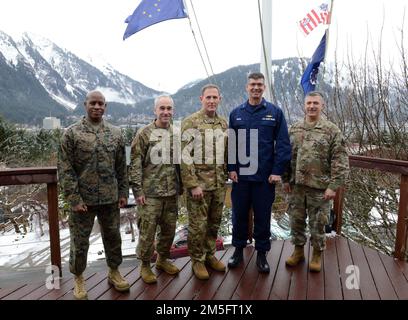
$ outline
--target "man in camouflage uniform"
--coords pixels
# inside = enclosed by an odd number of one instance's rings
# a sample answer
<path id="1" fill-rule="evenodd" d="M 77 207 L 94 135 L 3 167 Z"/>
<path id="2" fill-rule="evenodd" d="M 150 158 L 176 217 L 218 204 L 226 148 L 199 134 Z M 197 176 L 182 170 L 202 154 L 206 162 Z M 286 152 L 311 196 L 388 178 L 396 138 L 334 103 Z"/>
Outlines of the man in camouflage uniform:
<path id="1" fill-rule="evenodd" d="M 334 199 L 338 188 L 344 184 L 349 171 L 348 157 L 342 133 L 336 125 L 331 122 L 321 118 L 321 112 L 325 104 L 322 92 L 312 91 L 306 95 L 304 104 L 305 114 L 305 119 L 292 125 L 289 131 L 292 150 L 292 157 L 290 171 L 284 178 L 284 191 L 290 193 L 288 214 L 290 218 L 292 242 L 295 246 L 294 252 L 286 261 L 287 265 L 294 266 L 305 259 L 304 254 L 306 219 L 308 215 L 313 251 L 312 259 L 309 265 L 309 270 L 319 272 L 321 269 L 321 254 L 325 247 L 325 234 L 324 227 L 328 222 L 330 200 Z"/>
<path id="2" fill-rule="evenodd" d="M 227 168 L 227 124 L 226 120 L 218 115 L 216 111 L 221 98 L 219 89 L 216 85 L 210 84 L 202 88 L 200 99 L 203 108 L 185 119 L 182 123 L 182 144 L 183 148 L 181 170 L 183 184 L 187 192 L 187 206 L 189 222 L 188 231 L 188 248 L 192 263 L 192 268 L 196 277 L 200 279 L 208 279 L 209 275 L 205 264 L 217 271 L 225 271 L 225 265 L 214 256 L 216 248 L 215 242 L 221 221 L 226 190 Z"/>
<path id="3" fill-rule="evenodd" d="M 71 207 L 69 222 L 71 240 L 70 245 L 70 271 L 75 275 L 74 282 L 74 297 L 78 299 L 86 299 L 87 295 L 83 273 L 86 267 L 90 236 L 96 215 L 100 224 L 102 237 L 109 269 L 108 280 L 119 291 L 125 291 L 129 289 L 129 285 L 119 272 L 118 267 L 122 261 L 119 208 L 126 206 L 128 195 L 128 185 L 126 168 L 125 147 L 120 129 L 115 127 L 103 120 L 103 115 L 107 106 L 105 98 L 100 91 L 92 91 L 87 94 L 84 104 L 87 114 L 81 120 L 67 128 L 62 138 L 59 156 L 59 176 L 62 182 L 64 195 Z"/>
<path id="4" fill-rule="evenodd" d="M 129 171 L 129 179 L 138 207 L 138 217 L 139 239 L 136 251 L 138 258 L 142 261 L 141 270 L 141 277 L 147 283 L 153 283 L 157 281 L 155 274 L 151 271 L 150 260 L 153 254 L 156 230 L 158 227 L 157 243 L 156 247 L 158 255 L 155 267 L 173 275 L 178 273 L 179 269 L 167 259 L 171 256 L 169 251 L 174 238 L 178 211 L 177 197 L 180 189 L 179 185 L 180 177 L 178 176 L 179 170 L 173 159 L 173 127 L 171 123 L 174 110 L 174 102 L 170 96 L 160 96 L 156 98 L 154 111 L 156 118 L 152 123 L 140 129 L 132 142 L 131 155 L 131 165 Z"/>

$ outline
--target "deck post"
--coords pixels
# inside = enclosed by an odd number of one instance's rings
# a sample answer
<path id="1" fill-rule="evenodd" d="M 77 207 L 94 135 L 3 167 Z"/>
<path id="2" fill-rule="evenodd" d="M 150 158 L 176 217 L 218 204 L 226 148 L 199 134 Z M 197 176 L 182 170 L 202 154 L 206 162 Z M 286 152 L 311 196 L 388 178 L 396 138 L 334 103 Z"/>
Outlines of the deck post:
<path id="1" fill-rule="evenodd" d="M 406 260 L 408 256 L 408 234 L 407 230 L 408 222 L 408 175 L 401 175 L 400 192 L 400 196 L 398 216 L 396 237 L 394 257 L 400 260 Z"/>
<path id="2" fill-rule="evenodd" d="M 50 241 L 51 257 L 51 264 L 54 266 L 58 266 L 59 270 L 59 276 L 62 276 L 61 260 L 60 245 L 59 224 L 58 209 L 58 197 L 57 182 L 53 183 L 47 183 L 48 206 L 49 226 Z"/>
<path id="3" fill-rule="evenodd" d="M 335 200 L 334 198 L 333 208 L 335 216 L 334 226 L 333 224 L 334 229 L 338 235 L 341 235 L 342 221 L 343 204 L 345 191 L 344 187 L 341 187 L 336 190 Z"/>
<path id="4" fill-rule="evenodd" d="M 51 264 L 59 267 L 60 276 L 62 276 L 60 246 L 58 210 L 57 167 L 47 167 L 37 168 L 33 167 L 31 168 L 15 168 L 0 170 L 0 186 L 16 185 L 47 184 L 48 215 L 50 240 L 51 258 Z"/>

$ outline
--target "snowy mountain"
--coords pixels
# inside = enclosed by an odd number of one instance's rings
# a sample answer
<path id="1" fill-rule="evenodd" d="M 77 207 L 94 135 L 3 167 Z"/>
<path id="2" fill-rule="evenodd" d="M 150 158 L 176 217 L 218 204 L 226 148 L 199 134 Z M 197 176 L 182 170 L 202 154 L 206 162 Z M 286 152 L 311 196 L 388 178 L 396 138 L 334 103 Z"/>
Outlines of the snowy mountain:
<path id="1" fill-rule="evenodd" d="M 82 103 L 87 91 L 97 88 L 104 93 L 109 103 L 107 114 L 114 123 L 135 123 L 141 119 L 152 116 L 153 99 L 160 93 L 120 73 L 107 63 L 99 59 L 91 58 L 82 59 L 47 39 L 26 33 L 18 39 L 13 39 L 0 31 L 0 115 L 14 122 L 23 123 L 40 124 L 43 118 L 50 115 L 60 117 L 64 126 L 70 124 L 85 112 Z M 287 113 L 297 118 L 303 115 L 302 104 L 303 94 L 299 82 L 307 61 L 299 58 L 289 58 L 272 61 L 273 85 L 276 97 L 272 100 Z M 259 63 L 235 67 L 213 76 L 211 80 L 220 86 L 223 98 L 219 112 L 226 117 L 232 109 L 248 98 L 245 90 L 247 73 L 259 71 Z M 181 118 L 199 109 L 201 105 L 199 99 L 202 86 L 208 83 L 208 78 L 189 82 L 173 95 L 175 103 L 175 118 Z M 324 82 L 319 80 L 321 90 L 329 93 L 333 86 L 330 69 Z"/>
<path id="2" fill-rule="evenodd" d="M 299 84 L 302 73 L 304 69 L 303 60 L 298 58 L 286 58 L 288 59 L 273 60 L 273 83 L 276 99 L 273 101 L 284 110 L 286 114 L 290 113 L 294 120 L 303 116 L 303 110 L 302 106 L 303 92 Z M 219 108 L 220 112 L 223 116 L 227 117 L 232 109 L 247 100 L 247 94 L 245 89 L 247 81 L 247 75 L 252 72 L 259 72 L 260 68 L 260 64 L 252 64 L 234 67 L 216 75 L 212 78 L 212 82 L 216 84 L 220 87 L 222 96 L 222 101 Z M 199 98 L 201 94 L 201 88 L 208 83 L 208 79 L 204 79 L 184 86 L 172 96 L 175 103 L 175 118 L 182 118 L 189 114 L 198 110 L 201 106 Z M 151 99 L 143 101 L 138 104 L 138 110 L 143 113 L 148 113 L 154 103 Z M 322 90 L 329 93 L 332 89 L 328 84 L 321 82 Z"/>
<path id="3" fill-rule="evenodd" d="M 76 107 L 81 104 L 86 94 L 89 90 L 97 89 L 103 91 L 108 101 L 127 106 L 131 108 L 140 101 L 158 96 L 159 92 L 147 87 L 125 75 L 120 73 L 108 65 L 97 67 L 81 59 L 73 53 L 61 48 L 54 43 L 44 38 L 34 35 L 25 33 L 17 40 L 0 31 L 0 113 L 11 121 L 38 123 L 39 118 L 50 115 L 62 116 L 71 114 Z M 21 116 L 18 111 L 26 112 L 26 105 L 22 103 L 31 100 L 26 98 L 30 93 L 41 97 L 40 101 L 34 100 L 37 104 L 42 104 L 43 108 L 34 116 L 35 120 L 30 117 L 26 118 Z M 46 93 L 49 97 L 42 97 Z M 16 77 L 20 80 L 15 82 Z"/>

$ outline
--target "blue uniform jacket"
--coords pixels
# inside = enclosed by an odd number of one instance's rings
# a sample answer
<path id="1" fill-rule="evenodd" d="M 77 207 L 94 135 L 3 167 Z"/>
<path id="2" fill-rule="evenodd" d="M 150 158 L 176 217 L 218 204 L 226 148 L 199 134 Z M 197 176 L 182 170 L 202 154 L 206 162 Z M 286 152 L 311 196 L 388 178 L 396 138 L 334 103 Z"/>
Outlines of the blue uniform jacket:
<path id="1" fill-rule="evenodd" d="M 263 98 L 261 104 L 255 107 L 251 106 L 248 101 L 237 107 L 230 113 L 229 122 L 229 126 L 235 133 L 230 134 L 229 141 L 229 148 L 236 146 L 236 150 L 230 149 L 228 164 L 228 172 L 237 171 L 240 180 L 253 181 L 266 181 L 271 174 L 278 175 L 282 175 L 286 170 L 291 158 L 291 148 L 286 121 L 282 110 L 264 99 Z M 250 161 L 252 162 L 258 160 L 258 164 L 256 173 L 251 175 L 243 175 L 239 168 L 249 167 L 250 163 L 244 164 L 240 163 L 238 156 L 238 149 L 243 147 L 243 141 L 239 141 L 238 136 L 238 129 L 245 129 L 246 156 L 252 155 Z M 258 129 L 258 151 L 256 155 L 255 150 L 250 153 L 250 129 Z M 235 152 L 235 160 L 233 155 Z"/>

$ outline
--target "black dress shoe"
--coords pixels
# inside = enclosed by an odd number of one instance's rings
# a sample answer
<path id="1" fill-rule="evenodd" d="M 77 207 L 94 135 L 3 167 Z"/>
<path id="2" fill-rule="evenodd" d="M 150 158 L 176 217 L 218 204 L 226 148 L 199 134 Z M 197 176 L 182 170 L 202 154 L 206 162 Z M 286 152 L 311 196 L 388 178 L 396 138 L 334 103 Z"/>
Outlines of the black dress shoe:
<path id="1" fill-rule="evenodd" d="M 268 273 L 270 272 L 270 268 L 266 258 L 266 256 L 265 252 L 259 252 L 258 250 L 256 264 L 260 273 Z"/>
<path id="2" fill-rule="evenodd" d="M 228 267 L 230 268 L 234 268 L 238 266 L 243 260 L 243 248 L 240 248 L 236 247 L 234 252 L 230 259 L 228 261 Z"/>

